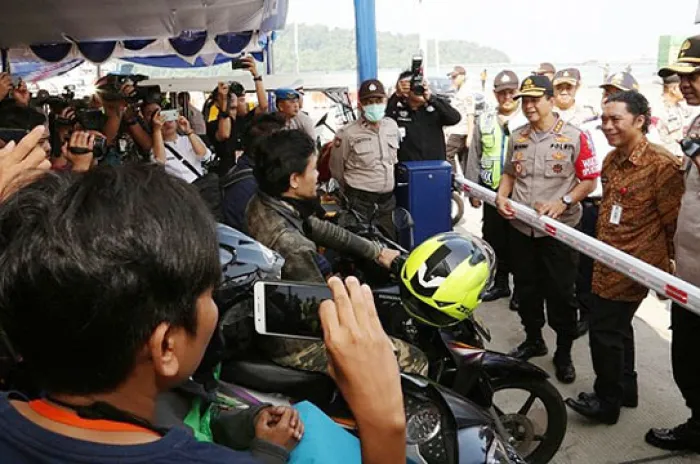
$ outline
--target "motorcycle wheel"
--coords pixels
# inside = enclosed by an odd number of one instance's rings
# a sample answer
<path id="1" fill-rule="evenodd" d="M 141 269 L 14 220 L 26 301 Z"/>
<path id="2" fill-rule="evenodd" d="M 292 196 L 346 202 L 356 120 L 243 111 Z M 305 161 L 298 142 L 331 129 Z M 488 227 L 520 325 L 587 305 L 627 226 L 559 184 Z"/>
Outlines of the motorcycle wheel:
<path id="1" fill-rule="evenodd" d="M 462 197 L 459 192 L 452 192 L 451 208 L 452 220 L 452 225 L 455 226 L 460 222 L 464 214 L 464 202 Z"/>
<path id="2" fill-rule="evenodd" d="M 529 464 L 544 464 L 549 462 L 558 451 L 563 441 L 567 427 L 567 411 L 563 400 L 557 389 L 547 379 L 494 379 L 490 381 L 494 392 L 494 406 L 499 417 L 509 435 L 513 438 L 511 444 Z M 497 393 L 506 390 L 519 390 L 527 393 L 527 398 L 513 414 L 499 408 Z M 538 401 L 542 404 L 546 413 L 546 426 L 543 431 L 536 430 L 536 426 L 541 425 L 534 422 L 528 415 L 533 409 L 533 405 Z"/>

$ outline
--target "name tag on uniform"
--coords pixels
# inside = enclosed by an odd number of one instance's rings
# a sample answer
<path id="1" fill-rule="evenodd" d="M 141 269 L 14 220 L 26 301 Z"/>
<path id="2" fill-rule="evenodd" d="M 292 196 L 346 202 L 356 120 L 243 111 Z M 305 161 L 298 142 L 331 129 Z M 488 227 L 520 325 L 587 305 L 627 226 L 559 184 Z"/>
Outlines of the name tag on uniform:
<path id="1" fill-rule="evenodd" d="M 613 205 L 611 212 L 610 221 L 611 224 L 618 225 L 620 224 L 623 209 L 621 206 L 617 205 Z"/>
<path id="2" fill-rule="evenodd" d="M 402 141 L 406 136 L 406 128 L 404 127 L 399 127 L 399 140 Z"/>

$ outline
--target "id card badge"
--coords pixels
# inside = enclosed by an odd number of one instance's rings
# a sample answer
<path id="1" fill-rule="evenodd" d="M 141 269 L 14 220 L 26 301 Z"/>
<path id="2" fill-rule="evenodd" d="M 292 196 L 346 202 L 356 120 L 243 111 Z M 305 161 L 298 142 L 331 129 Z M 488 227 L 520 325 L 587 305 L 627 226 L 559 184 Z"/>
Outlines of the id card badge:
<path id="1" fill-rule="evenodd" d="M 119 139 L 118 143 L 119 145 L 119 152 L 121 153 L 125 153 L 127 150 L 128 145 L 126 140 L 124 139 Z"/>
<path id="2" fill-rule="evenodd" d="M 618 225 L 620 224 L 623 208 L 619 205 L 613 205 L 611 212 L 610 221 L 611 224 Z"/>
<path id="3" fill-rule="evenodd" d="M 406 128 L 404 127 L 399 127 L 400 142 L 401 141 L 406 137 Z"/>

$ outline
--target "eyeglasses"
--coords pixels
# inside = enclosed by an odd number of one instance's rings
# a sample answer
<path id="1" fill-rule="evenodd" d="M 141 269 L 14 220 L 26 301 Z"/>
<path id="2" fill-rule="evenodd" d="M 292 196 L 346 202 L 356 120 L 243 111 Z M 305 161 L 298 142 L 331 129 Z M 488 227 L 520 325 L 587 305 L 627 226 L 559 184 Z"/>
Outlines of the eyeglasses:
<path id="1" fill-rule="evenodd" d="M 690 158 L 695 158 L 700 152 L 700 139 L 692 138 L 685 138 L 679 142 L 679 143 L 684 154 Z"/>

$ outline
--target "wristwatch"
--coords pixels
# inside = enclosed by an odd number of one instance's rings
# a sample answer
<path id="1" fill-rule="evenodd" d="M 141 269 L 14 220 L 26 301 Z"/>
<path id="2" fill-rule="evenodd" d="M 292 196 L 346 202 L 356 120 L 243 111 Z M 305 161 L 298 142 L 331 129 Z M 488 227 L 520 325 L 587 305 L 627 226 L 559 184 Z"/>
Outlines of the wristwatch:
<path id="1" fill-rule="evenodd" d="M 262 76 L 258 75 L 260 76 L 257 76 L 253 77 L 253 81 L 254 81 L 258 82 L 263 80 Z"/>
<path id="2" fill-rule="evenodd" d="M 573 200 L 571 196 L 567 194 L 568 195 L 563 196 L 561 200 L 566 206 L 568 208 L 572 205 L 573 201 Z"/>

